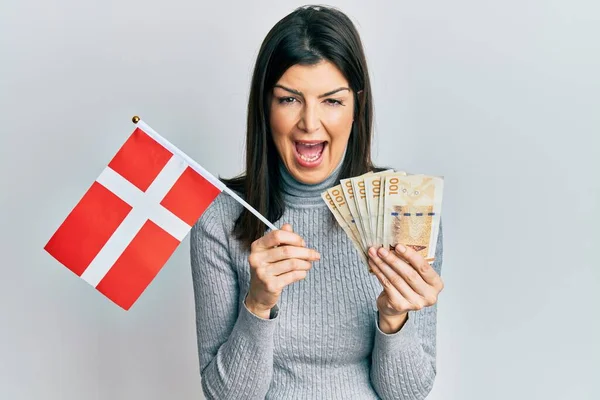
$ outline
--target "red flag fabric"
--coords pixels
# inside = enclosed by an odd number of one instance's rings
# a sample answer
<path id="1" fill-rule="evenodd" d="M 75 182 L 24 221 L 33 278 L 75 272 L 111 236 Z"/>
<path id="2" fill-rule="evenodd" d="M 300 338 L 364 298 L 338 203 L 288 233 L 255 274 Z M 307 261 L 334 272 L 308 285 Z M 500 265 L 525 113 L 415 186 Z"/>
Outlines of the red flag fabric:
<path id="1" fill-rule="evenodd" d="M 155 277 L 204 211 L 223 189 L 219 182 L 199 166 L 190 165 L 190 159 L 153 131 L 149 133 L 137 127 L 52 236 L 44 248 L 54 258 L 90 284 L 116 304 L 126 310 L 130 308 Z"/>

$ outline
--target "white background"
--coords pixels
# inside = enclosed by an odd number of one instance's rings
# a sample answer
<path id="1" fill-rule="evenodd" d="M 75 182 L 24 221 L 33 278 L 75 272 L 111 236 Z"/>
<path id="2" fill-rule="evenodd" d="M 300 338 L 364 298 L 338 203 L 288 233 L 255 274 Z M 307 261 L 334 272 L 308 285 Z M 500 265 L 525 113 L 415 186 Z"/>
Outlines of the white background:
<path id="1" fill-rule="evenodd" d="M 447 286 L 439 301 L 438 374 L 430 399 L 599 399 L 600 353 L 598 231 L 600 131 L 600 4 L 596 1 L 513 0 L 501 1 L 458 0 L 385 2 L 341 1 L 335 3 L 353 19 L 362 35 L 371 72 L 376 114 L 374 157 L 377 162 L 414 172 L 446 176 L 444 207 L 445 260 L 442 272 Z M 188 238 L 131 310 L 125 313 L 43 251 L 44 244 L 132 131 L 131 117 L 136 114 L 213 173 L 229 177 L 242 170 L 247 96 L 252 68 L 260 43 L 273 24 L 302 3 L 293 1 L 205 2 L 186 0 L 156 1 L 3 0 L 0 4 L 0 244 L 3 263 L 0 284 L 0 399 L 201 399 Z"/>

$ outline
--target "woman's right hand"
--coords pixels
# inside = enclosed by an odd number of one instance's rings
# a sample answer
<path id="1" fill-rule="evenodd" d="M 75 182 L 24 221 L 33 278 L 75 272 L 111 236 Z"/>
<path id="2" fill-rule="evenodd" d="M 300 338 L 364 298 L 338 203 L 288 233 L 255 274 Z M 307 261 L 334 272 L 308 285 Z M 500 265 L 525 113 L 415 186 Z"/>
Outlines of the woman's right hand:
<path id="1" fill-rule="evenodd" d="M 257 316 L 268 319 L 270 315 L 270 311 L 277 303 L 284 287 L 305 278 L 312 266 L 312 262 L 320 259 L 320 254 L 315 250 L 306 248 L 305 241 L 297 234 L 293 232 L 291 225 L 285 223 L 280 230 L 270 232 L 252 243 L 248 259 L 250 266 L 251 277 L 249 291 L 245 301 L 246 307 Z"/>

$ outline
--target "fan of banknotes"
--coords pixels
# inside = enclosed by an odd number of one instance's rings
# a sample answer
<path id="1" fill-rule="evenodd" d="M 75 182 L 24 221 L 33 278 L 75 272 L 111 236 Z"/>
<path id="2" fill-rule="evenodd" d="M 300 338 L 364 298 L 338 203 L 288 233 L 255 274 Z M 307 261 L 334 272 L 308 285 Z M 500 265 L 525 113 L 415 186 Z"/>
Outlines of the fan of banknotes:
<path id="1" fill-rule="evenodd" d="M 387 170 L 380 172 L 372 172 L 356 177 L 341 180 L 340 184 L 326 190 L 321 195 L 341 227 L 352 241 L 367 265 L 367 254 L 370 247 L 393 247 L 398 243 L 411 247 L 422 255 L 431 264 L 434 260 L 440 221 L 443 191 L 443 177 L 418 174 L 409 174 L 401 171 Z"/>

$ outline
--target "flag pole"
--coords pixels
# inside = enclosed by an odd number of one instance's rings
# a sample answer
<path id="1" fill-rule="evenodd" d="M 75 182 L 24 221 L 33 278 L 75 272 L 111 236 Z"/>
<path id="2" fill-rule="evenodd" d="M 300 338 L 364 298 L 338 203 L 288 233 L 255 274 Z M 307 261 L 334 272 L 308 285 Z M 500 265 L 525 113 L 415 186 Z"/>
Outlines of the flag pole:
<path id="1" fill-rule="evenodd" d="M 255 209 L 230 189 L 221 181 L 206 170 L 190 157 L 178 148 L 165 139 L 139 118 L 139 116 L 134 116 L 131 121 L 137 125 L 159 143 L 172 152 L 180 156 L 195 170 L 215 186 L 224 191 L 245 207 L 249 211 L 253 214 L 272 230 L 279 230 L 274 225 Z"/>

